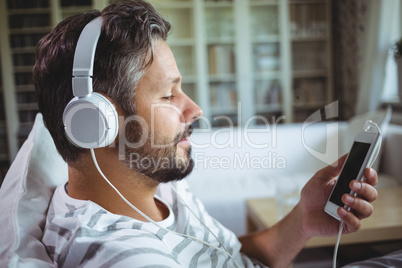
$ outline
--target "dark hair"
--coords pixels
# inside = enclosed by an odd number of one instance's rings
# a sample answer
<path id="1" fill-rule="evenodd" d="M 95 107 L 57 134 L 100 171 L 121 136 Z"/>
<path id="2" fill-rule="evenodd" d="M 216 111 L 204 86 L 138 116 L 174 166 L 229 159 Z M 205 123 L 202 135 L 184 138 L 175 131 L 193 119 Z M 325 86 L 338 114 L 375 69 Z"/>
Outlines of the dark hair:
<path id="1" fill-rule="evenodd" d="M 44 122 L 54 140 L 57 149 L 65 161 L 70 163 L 78 160 L 85 150 L 73 145 L 66 136 L 62 120 L 63 111 L 68 102 L 73 98 L 72 89 L 72 72 L 73 60 L 76 44 L 82 30 L 90 21 L 99 16 L 103 18 L 102 32 L 97 45 L 94 63 L 94 91 L 105 94 L 129 116 L 135 113 L 134 101 L 136 85 L 145 72 L 145 67 L 152 63 L 153 57 L 153 41 L 159 38 L 166 40 L 171 25 L 149 4 L 142 1 L 122 1 L 116 2 L 105 8 L 102 12 L 95 10 L 70 17 L 62 21 L 48 34 L 39 41 L 37 48 L 36 63 L 33 70 L 33 77 L 40 111 L 43 115 Z"/>

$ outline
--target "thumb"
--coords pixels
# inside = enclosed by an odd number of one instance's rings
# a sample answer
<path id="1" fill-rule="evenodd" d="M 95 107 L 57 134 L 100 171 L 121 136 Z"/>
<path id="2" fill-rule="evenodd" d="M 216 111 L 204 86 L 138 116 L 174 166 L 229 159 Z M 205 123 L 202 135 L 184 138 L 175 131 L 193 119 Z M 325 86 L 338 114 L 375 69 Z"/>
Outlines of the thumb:
<path id="1" fill-rule="evenodd" d="M 327 177 L 331 177 L 332 178 L 338 176 L 341 171 L 347 157 L 347 154 L 344 155 L 332 164 L 323 169 L 323 171 Z"/>

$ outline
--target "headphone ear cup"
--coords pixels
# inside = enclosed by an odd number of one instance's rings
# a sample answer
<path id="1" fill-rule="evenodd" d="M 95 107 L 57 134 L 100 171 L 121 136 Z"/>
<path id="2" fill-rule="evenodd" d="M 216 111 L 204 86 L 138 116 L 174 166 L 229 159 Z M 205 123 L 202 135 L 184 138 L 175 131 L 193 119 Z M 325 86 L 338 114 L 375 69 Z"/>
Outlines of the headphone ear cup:
<path id="1" fill-rule="evenodd" d="M 118 134 L 118 115 L 113 104 L 105 97 L 98 93 L 94 92 L 83 97 L 74 97 L 67 105 L 63 114 L 63 122 L 67 136 L 72 143 L 79 147 L 87 149 L 105 147 L 112 143 Z"/>

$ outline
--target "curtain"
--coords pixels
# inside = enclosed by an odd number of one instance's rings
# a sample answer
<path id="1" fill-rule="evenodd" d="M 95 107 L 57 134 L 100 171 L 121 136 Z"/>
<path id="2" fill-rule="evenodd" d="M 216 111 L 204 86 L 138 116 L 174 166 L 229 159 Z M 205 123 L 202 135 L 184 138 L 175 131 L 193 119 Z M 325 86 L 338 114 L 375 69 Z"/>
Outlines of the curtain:
<path id="1" fill-rule="evenodd" d="M 366 24 L 367 30 L 362 40 L 361 51 L 363 52 L 359 80 L 358 100 L 356 108 L 356 114 L 360 114 L 377 110 L 381 104 L 385 80 L 387 61 L 392 46 L 395 42 L 395 33 L 400 31 L 399 22 L 400 24 L 400 0 L 368 0 L 369 6 L 368 19 Z"/>
<path id="2" fill-rule="evenodd" d="M 355 114 L 355 108 L 357 103 L 359 87 L 359 77 L 361 68 L 362 54 L 361 48 L 364 44 L 361 42 L 366 30 L 367 13 L 370 0 L 334 0 L 332 4 L 333 40 L 334 78 L 334 89 L 335 97 L 339 102 L 339 120 L 347 120 Z"/>

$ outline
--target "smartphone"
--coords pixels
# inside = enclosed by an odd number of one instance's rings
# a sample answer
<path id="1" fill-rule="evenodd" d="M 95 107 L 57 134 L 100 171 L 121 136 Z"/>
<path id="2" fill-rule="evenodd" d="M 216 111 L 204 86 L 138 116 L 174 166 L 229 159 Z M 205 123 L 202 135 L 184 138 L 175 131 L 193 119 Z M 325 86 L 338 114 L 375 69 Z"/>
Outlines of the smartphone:
<path id="1" fill-rule="evenodd" d="M 354 142 L 345 162 L 343 166 L 342 170 L 325 206 L 324 211 L 328 214 L 340 221 L 341 221 L 337 213 L 337 209 L 340 207 L 344 207 L 349 210 L 351 210 L 341 200 L 342 196 L 347 193 L 353 195 L 357 195 L 350 189 L 349 185 L 352 180 L 358 180 L 362 181 L 364 177 L 364 171 L 369 165 L 373 157 L 375 157 L 373 153 L 379 139 L 379 133 L 371 132 L 359 132 L 355 138 Z"/>

